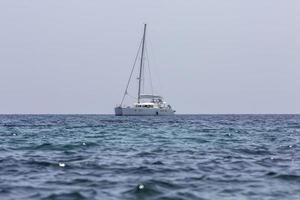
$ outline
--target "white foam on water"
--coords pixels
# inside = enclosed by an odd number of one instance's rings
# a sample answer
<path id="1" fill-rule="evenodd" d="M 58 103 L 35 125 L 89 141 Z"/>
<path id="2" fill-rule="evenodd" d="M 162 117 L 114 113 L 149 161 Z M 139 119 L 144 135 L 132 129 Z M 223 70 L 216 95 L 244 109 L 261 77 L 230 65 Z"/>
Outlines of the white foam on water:
<path id="1" fill-rule="evenodd" d="M 66 166 L 65 163 L 59 163 L 60 168 L 61 167 L 65 167 Z"/>
<path id="2" fill-rule="evenodd" d="M 141 184 L 137 187 L 141 190 L 144 189 L 144 185 L 142 184 Z"/>

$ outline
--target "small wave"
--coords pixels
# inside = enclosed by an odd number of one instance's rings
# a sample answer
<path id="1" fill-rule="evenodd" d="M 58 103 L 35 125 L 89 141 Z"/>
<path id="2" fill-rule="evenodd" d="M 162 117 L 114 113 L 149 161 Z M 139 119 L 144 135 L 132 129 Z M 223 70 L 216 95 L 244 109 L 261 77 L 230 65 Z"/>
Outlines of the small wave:
<path id="1" fill-rule="evenodd" d="M 58 200 L 62 199 L 66 200 L 71 199 L 69 200 L 74 199 L 79 200 L 90 199 L 86 197 L 80 192 L 77 191 L 73 192 L 67 193 L 51 194 L 44 198 L 41 199 L 46 200 Z"/>
<path id="2" fill-rule="evenodd" d="M 48 161 L 44 161 L 40 160 L 42 161 L 36 160 L 30 160 L 28 161 L 24 164 L 33 165 L 36 167 L 52 167 L 50 166 L 57 167 L 58 165 L 58 163 L 56 163 Z"/>
<path id="3" fill-rule="evenodd" d="M 45 143 L 37 145 L 32 147 L 28 147 L 29 150 L 35 150 L 50 151 L 54 150 L 61 151 L 70 151 L 74 150 L 81 149 L 89 148 L 95 146 L 95 144 L 91 142 L 77 142 L 75 143 L 63 144 Z"/>
<path id="4" fill-rule="evenodd" d="M 34 149 L 37 150 L 50 150 L 51 149 L 53 145 L 50 143 L 43 143 L 43 144 L 35 146 Z"/>
<path id="5" fill-rule="evenodd" d="M 155 165 L 163 165 L 165 164 L 161 161 L 156 161 L 151 164 Z"/>
<path id="6" fill-rule="evenodd" d="M 285 174 L 281 174 L 274 177 L 276 178 L 289 181 L 300 181 L 300 176 L 298 175 Z"/>
<path id="7" fill-rule="evenodd" d="M 158 197 L 161 195 L 162 195 L 168 191 L 172 191 L 172 190 L 180 188 L 180 187 L 172 183 L 167 181 L 155 180 L 149 180 L 142 183 L 137 184 L 135 187 L 123 193 L 132 197 L 145 198 L 150 198 Z"/>
<path id="8" fill-rule="evenodd" d="M 290 174 L 279 174 L 275 172 L 269 172 L 265 175 L 268 176 L 270 176 L 274 178 L 288 181 L 295 181 L 299 182 L 300 180 L 300 175 Z"/>
<path id="9" fill-rule="evenodd" d="M 155 153 L 147 152 L 140 152 L 135 155 L 138 157 L 145 157 L 154 156 Z"/>
<path id="10" fill-rule="evenodd" d="M 141 199 L 153 197 L 156 197 L 162 194 L 162 192 L 154 186 L 152 185 L 143 183 L 143 189 L 139 189 L 141 188 L 139 186 L 142 184 L 137 184 L 134 188 L 124 192 L 123 191 L 123 195 L 129 199 L 137 199 L 135 198 Z"/>
<path id="11" fill-rule="evenodd" d="M 270 155 L 271 153 L 265 148 L 238 148 L 240 149 L 235 149 L 237 152 L 245 154 L 254 155 Z"/>

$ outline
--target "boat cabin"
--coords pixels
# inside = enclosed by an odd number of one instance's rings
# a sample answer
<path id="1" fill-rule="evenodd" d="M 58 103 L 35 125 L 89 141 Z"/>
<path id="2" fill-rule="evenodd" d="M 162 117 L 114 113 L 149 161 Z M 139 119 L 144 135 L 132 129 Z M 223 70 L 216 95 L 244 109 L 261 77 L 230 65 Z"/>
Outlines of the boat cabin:
<path id="1" fill-rule="evenodd" d="M 144 108 L 162 108 L 167 107 L 166 102 L 164 102 L 162 97 L 161 96 L 153 95 L 141 95 L 140 98 L 140 102 L 134 104 L 135 107 Z"/>

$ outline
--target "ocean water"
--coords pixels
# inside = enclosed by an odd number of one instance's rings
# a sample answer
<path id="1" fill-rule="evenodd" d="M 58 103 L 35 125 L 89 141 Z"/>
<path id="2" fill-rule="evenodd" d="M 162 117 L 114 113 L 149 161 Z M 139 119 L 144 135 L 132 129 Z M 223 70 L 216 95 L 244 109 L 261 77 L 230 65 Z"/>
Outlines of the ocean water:
<path id="1" fill-rule="evenodd" d="M 180 115 L 169 117 L 117 117 L 110 115 L 0 115 L 0 199 L 46 199 L 99 199 L 103 200 L 118 199 L 188 199 L 300 199 L 300 115 Z"/>

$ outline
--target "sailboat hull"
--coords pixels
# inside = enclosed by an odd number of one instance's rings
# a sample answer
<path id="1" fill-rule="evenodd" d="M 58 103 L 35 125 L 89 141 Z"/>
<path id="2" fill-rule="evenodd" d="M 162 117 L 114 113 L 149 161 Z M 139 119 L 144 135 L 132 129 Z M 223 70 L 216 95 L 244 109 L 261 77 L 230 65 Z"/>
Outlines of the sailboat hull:
<path id="1" fill-rule="evenodd" d="M 125 107 L 116 107 L 115 110 L 115 115 L 118 116 L 159 116 L 174 115 L 175 113 L 175 111 L 171 109 L 150 108 L 143 108 Z"/>
<path id="2" fill-rule="evenodd" d="M 144 23 L 144 30 L 143 35 L 142 42 L 139 48 L 128 82 L 121 102 L 119 106 L 115 107 L 115 115 L 118 116 L 153 116 L 170 115 L 174 115 L 175 111 L 173 110 L 171 106 L 166 103 L 161 96 L 157 95 L 153 95 L 152 82 L 151 85 L 152 95 L 146 94 L 141 94 L 141 92 L 145 92 L 144 89 L 145 78 L 144 75 L 144 56 L 146 48 L 145 47 L 146 27 L 148 26 Z M 140 49 L 141 47 L 140 65 L 139 69 L 138 84 L 138 89 L 137 102 L 132 105 L 127 107 L 123 106 L 123 102 L 125 98 L 128 94 L 128 90 L 129 84 L 133 74 L 135 65 L 138 57 L 140 53 Z M 149 72 L 150 74 L 150 67 Z M 151 77 L 150 80 L 151 82 Z"/>

